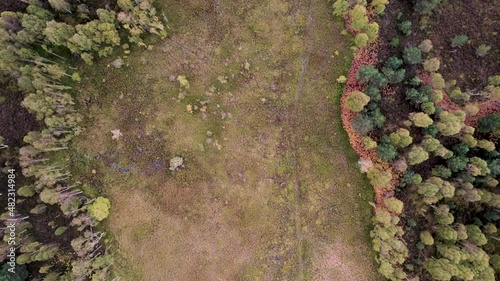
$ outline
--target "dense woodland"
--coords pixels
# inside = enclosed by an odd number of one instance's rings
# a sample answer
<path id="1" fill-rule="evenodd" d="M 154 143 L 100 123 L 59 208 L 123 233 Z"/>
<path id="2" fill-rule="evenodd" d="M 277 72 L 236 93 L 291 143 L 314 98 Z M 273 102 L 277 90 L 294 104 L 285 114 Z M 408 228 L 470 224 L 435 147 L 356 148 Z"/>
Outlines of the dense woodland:
<path id="1" fill-rule="evenodd" d="M 163 38 L 167 35 L 151 1 L 120 0 L 116 2 L 104 1 L 27 0 L 23 1 L 7 1 L 3 3 L 0 18 L 0 66 L 2 89 L 1 102 L 3 121 L 16 120 L 14 124 L 2 124 L 2 136 L 0 140 L 5 146 L 0 151 L 0 166 L 3 170 L 1 181 L 6 182 L 10 169 L 16 169 L 17 203 L 14 216 L 7 210 L 0 216 L 16 223 L 16 237 L 15 250 L 17 257 L 15 274 L 8 272 L 10 247 L 8 228 L 1 229 L 4 242 L 0 247 L 0 257 L 4 262 L 0 274 L 0 280 L 108 280 L 113 260 L 103 239 L 106 231 L 98 224 L 109 215 L 110 201 L 103 196 L 93 197 L 87 194 L 87 183 L 73 179 L 65 159 L 69 157 L 68 146 L 72 138 L 84 130 L 79 126 L 82 119 L 75 101 L 75 90 L 81 78 L 77 70 L 82 63 L 91 64 L 98 58 L 112 56 L 118 47 L 128 52 L 133 45 L 145 47 L 143 34 L 154 34 Z M 7 194 L 2 190 L 1 202 L 7 202 Z"/>
<path id="2" fill-rule="evenodd" d="M 498 186 L 500 173 L 500 157 L 498 139 L 500 135 L 500 80 L 498 38 L 499 24 L 498 4 L 493 2 L 424 0 L 408 1 L 352 1 L 338 0 L 333 3 L 334 15 L 343 16 L 349 29 L 355 36 L 353 49 L 357 54 L 348 77 L 340 77 L 339 82 L 347 81 L 343 102 L 343 120 L 353 146 L 361 157 L 360 165 L 374 186 L 377 194 L 375 208 L 374 227 L 371 233 L 380 273 L 390 280 L 497 280 L 500 272 L 500 255 L 498 230 L 500 199 Z"/>

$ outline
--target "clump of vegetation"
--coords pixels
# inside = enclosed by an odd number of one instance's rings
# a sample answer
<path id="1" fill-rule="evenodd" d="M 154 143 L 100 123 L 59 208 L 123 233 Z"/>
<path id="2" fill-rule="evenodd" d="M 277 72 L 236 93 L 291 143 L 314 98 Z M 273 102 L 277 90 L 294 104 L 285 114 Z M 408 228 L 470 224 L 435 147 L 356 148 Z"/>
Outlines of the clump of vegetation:
<path id="1" fill-rule="evenodd" d="M 464 46 L 467 42 L 469 40 L 468 36 L 461 34 L 459 35 L 455 35 L 451 40 L 451 47 L 454 48 L 460 48 Z"/>
<path id="2" fill-rule="evenodd" d="M 370 97 L 363 93 L 359 91 L 353 91 L 347 96 L 346 101 L 346 105 L 350 110 L 354 112 L 358 112 L 362 111 L 365 106 L 369 103 L 370 99 Z"/>

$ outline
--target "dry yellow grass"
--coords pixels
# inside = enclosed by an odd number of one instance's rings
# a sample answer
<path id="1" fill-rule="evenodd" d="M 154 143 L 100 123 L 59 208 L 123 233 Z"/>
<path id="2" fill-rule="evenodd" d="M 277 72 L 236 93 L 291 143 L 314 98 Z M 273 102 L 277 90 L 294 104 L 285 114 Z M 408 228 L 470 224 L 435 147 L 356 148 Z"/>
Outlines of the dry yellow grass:
<path id="1" fill-rule="evenodd" d="M 324 0 L 296 1 L 271 0 L 235 1 L 181 1 L 165 0 L 160 2 L 175 31 L 170 39 L 155 43 L 152 51 L 139 50 L 124 60 L 127 66 L 117 70 L 100 63 L 87 71 L 82 98 L 91 98 L 86 108 L 89 114 L 88 129 L 76 142 L 77 148 L 96 159 L 90 168 L 98 170 L 97 176 L 112 200 L 113 208 L 108 224 L 115 245 L 116 269 L 122 280 L 162 281 L 167 280 L 345 280 L 368 281 L 377 280 L 369 239 L 371 190 L 355 167 L 353 154 L 341 129 L 336 101 L 340 92 L 334 80 L 345 70 L 347 58 L 337 57 L 334 52 L 347 53 L 340 26 L 331 20 L 329 4 Z M 175 172 L 168 171 L 168 159 L 179 155 L 184 157 L 186 168 Z M 186 90 L 180 89 L 179 83 L 170 81 L 170 75 L 186 75 L 191 87 Z M 123 135 L 119 140 L 111 140 L 110 130 L 120 129 Z"/>

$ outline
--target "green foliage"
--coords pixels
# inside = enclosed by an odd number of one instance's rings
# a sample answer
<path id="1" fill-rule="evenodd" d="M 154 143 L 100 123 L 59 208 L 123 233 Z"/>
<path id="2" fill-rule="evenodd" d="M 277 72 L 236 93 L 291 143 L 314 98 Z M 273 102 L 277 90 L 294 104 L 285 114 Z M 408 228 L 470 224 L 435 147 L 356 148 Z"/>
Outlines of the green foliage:
<path id="1" fill-rule="evenodd" d="M 109 213 L 109 209 L 111 208 L 111 204 L 109 200 L 103 197 L 99 197 L 95 199 L 95 200 L 92 204 L 88 206 L 88 211 L 90 216 L 91 216 L 99 221 L 101 221 L 108 217 Z"/>
<path id="2" fill-rule="evenodd" d="M 372 120 L 368 115 L 364 114 L 360 113 L 362 114 L 359 114 L 353 119 L 352 124 L 353 129 L 358 133 L 362 135 L 366 135 L 367 134 L 374 129 L 374 125 Z"/>
<path id="3" fill-rule="evenodd" d="M 476 55 L 479 57 L 483 57 L 487 55 L 491 49 L 491 46 L 484 44 L 482 44 L 476 48 Z"/>
<path id="4" fill-rule="evenodd" d="M 372 185 L 382 188 L 388 188 L 389 184 L 392 179 L 392 173 L 389 171 L 377 166 L 375 166 L 367 172 L 367 175 Z"/>
<path id="5" fill-rule="evenodd" d="M 489 85 L 494 86 L 500 86 L 500 75 L 494 75 L 496 76 L 492 76 L 488 78 L 488 81 Z"/>
<path id="6" fill-rule="evenodd" d="M 500 273 L 500 256 L 499 254 L 495 254 L 490 256 L 490 263 L 492 267 L 495 271 L 496 273 Z"/>
<path id="7" fill-rule="evenodd" d="M 414 145 L 408 153 L 408 164 L 411 165 L 415 165 L 421 163 L 425 161 L 429 158 L 429 156 L 428 152 L 424 150 L 421 146 L 418 146 Z"/>
<path id="8" fill-rule="evenodd" d="M 373 42 L 378 38 L 379 30 L 379 25 L 375 22 L 371 22 L 373 23 L 369 23 L 364 27 L 363 31 L 367 34 L 368 38 L 368 42 Z"/>
<path id="9" fill-rule="evenodd" d="M 430 72 L 435 72 L 439 70 L 440 64 L 440 60 L 437 58 L 430 58 L 426 60 L 423 63 L 424 70 Z"/>
<path id="10" fill-rule="evenodd" d="M 394 84 L 396 84 L 401 82 L 404 80 L 406 72 L 406 69 L 402 68 L 403 69 L 394 70 L 391 68 L 384 67 L 383 69 L 382 67 L 382 72 L 387 78 L 388 82 Z"/>
<path id="11" fill-rule="evenodd" d="M 460 48 L 464 46 L 467 42 L 469 38 L 465 35 L 461 34 L 459 35 L 455 35 L 451 40 L 451 47 L 454 48 Z"/>
<path id="12" fill-rule="evenodd" d="M 367 86 L 365 89 L 365 94 L 369 96 L 370 97 L 370 101 L 377 103 L 382 99 L 380 92 L 377 87 L 371 86 Z"/>
<path id="13" fill-rule="evenodd" d="M 26 265 L 17 264 L 15 268 L 15 273 L 10 272 L 9 269 L 11 268 L 9 264 L 8 263 L 4 263 L 1 268 L 0 273 L 0 280 L 3 281 L 24 281 L 28 279 L 29 273 L 27 269 Z"/>
<path id="14" fill-rule="evenodd" d="M 459 133 L 461 129 L 465 126 L 464 122 L 466 116 L 464 111 L 460 110 L 456 110 L 452 111 L 442 111 L 439 115 L 439 121 L 435 124 L 440 133 L 445 136 L 449 136 L 454 135 Z"/>
<path id="15" fill-rule="evenodd" d="M 65 46 L 70 38 L 74 35 L 76 31 L 74 27 L 68 24 L 61 22 L 57 22 L 53 20 L 46 23 L 46 27 L 43 32 L 47 40 L 51 43 L 56 46 Z"/>
<path id="16" fill-rule="evenodd" d="M 421 50 L 415 47 L 406 47 L 404 50 L 403 54 L 403 58 L 406 63 L 413 65 L 422 63 L 422 59 Z"/>
<path id="17" fill-rule="evenodd" d="M 432 85 L 434 89 L 442 90 L 445 86 L 445 81 L 441 74 L 437 73 L 432 73 L 431 76 Z"/>
<path id="18" fill-rule="evenodd" d="M 469 101 L 471 97 L 471 94 L 468 92 L 462 92 L 460 88 L 457 87 L 450 92 L 450 98 L 455 102 L 461 104 L 463 104 Z"/>
<path id="19" fill-rule="evenodd" d="M 447 160 L 447 165 L 449 169 L 453 172 L 459 172 L 465 170 L 469 161 L 469 160 L 467 157 L 458 155 L 460 156 L 458 156 L 452 157 Z"/>
<path id="20" fill-rule="evenodd" d="M 368 23 L 367 11 L 365 7 L 362 5 L 357 4 L 348 12 L 351 19 L 352 20 L 351 25 L 352 28 L 359 30 L 363 29 Z"/>
<path id="21" fill-rule="evenodd" d="M 355 37 L 354 42 L 356 46 L 356 47 L 360 48 L 366 46 L 368 44 L 369 38 L 367 34 L 365 33 L 358 33 Z"/>
<path id="22" fill-rule="evenodd" d="M 424 15 L 427 15 L 431 13 L 441 2 L 441 0 L 417 0 L 415 3 L 415 10 L 419 12 Z"/>
<path id="23" fill-rule="evenodd" d="M 467 234 L 468 236 L 468 240 L 477 246 L 482 246 L 486 244 L 488 242 L 486 236 L 485 236 L 477 225 L 466 225 Z"/>
<path id="24" fill-rule="evenodd" d="M 433 120 L 426 114 L 422 112 L 417 112 L 419 113 L 410 113 L 410 117 L 409 115 L 410 120 L 412 120 L 415 126 L 424 128 L 429 126 L 433 124 Z"/>
<path id="25" fill-rule="evenodd" d="M 393 145 L 396 146 L 403 148 L 408 146 L 412 143 L 413 139 L 410 135 L 410 133 L 407 129 L 401 128 L 398 129 L 398 130 L 394 132 L 389 135 L 390 140 Z"/>
<path id="26" fill-rule="evenodd" d="M 395 37 L 391 38 L 389 45 L 394 48 L 398 47 L 400 45 L 400 41 L 399 37 Z"/>
<path id="27" fill-rule="evenodd" d="M 486 161 L 478 157 L 473 157 L 469 159 L 469 163 L 468 170 L 471 175 L 476 176 L 485 176 L 491 173 L 489 169 Z"/>
<path id="28" fill-rule="evenodd" d="M 381 112 L 379 108 L 376 108 L 376 109 L 369 112 L 369 116 L 371 119 L 373 123 L 373 125 L 377 128 L 382 128 L 385 122 L 385 117 Z"/>
<path id="29" fill-rule="evenodd" d="M 362 139 L 362 143 L 364 148 L 368 150 L 377 147 L 377 142 L 375 141 L 371 138 L 367 136 L 364 136 Z"/>
<path id="30" fill-rule="evenodd" d="M 372 2 L 371 0 L 370 6 L 373 7 L 374 11 L 378 14 L 382 14 L 385 10 L 387 3 L 388 5 L 389 0 L 373 0 Z"/>
<path id="31" fill-rule="evenodd" d="M 62 227 L 58 227 L 55 231 L 54 234 L 57 236 L 59 236 L 63 234 L 64 234 L 64 233 L 68 228 L 65 226 L 60 226 Z"/>
<path id="32" fill-rule="evenodd" d="M 432 235 L 429 231 L 424 231 L 420 232 L 420 240 L 424 245 L 428 245 L 429 246 L 434 244 L 434 239 Z"/>
<path id="33" fill-rule="evenodd" d="M 494 133 L 496 134 L 500 132 L 500 113 L 495 113 L 479 119 L 477 124 L 477 128 L 478 132 L 483 133 Z"/>
<path id="34" fill-rule="evenodd" d="M 398 154 L 397 151 L 391 143 L 390 139 L 386 136 L 385 136 L 381 138 L 381 141 L 377 147 L 377 156 L 382 160 L 386 162 L 391 162 L 396 158 Z"/>
<path id="35" fill-rule="evenodd" d="M 370 97 L 359 91 L 354 91 L 350 93 L 349 93 L 345 101 L 345 104 L 347 108 L 354 112 L 358 112 L 362 111 L 365 106 L 369 103 L 370 99 Z"/>
<path id="36" fill-rule="evenodd" d="M 366 83 L 370 82 L 370 84 L 376 87 L 385 87 L 388 83 L 387 79 L 383 74 L 378 71 L 378 69 L 373 66 L 369 65 L 365 65 L 365 66 L 360 67 L 356 75 L 356 79 L 361 83 Z"/>
<path id="37" fill-rule="evenodd" d="M 455 193 L 455 187 L 449 182 L 437 177 L 433 176 L 425 180 L 425 181 L 418 185 L 417 193 L 423 196 L 423 201 L 428 204 L 433 204 L 437 202 L 443 198 L 452 198 Z"/>
<path id="38" fill-rule="evenodd" d="M 361 83 L 365 83 L 369 82 L 372 78 L 378 74 L 380 72 L 374 66 L 370 65 L 366 65 L 361 67 L 360 67 L 357 73 L 356 74 L 356 79 Z"/>
<path id="39" fill-rule="evenodd" d="M 116 19 L 121 23 L 124 28 L 128 30 L 130 35 L 128 38 L 130 42 L 140 45 L 145 46 L 141 37 L 143 35 L 148 33 L 157 35 L 164 39 L 167 35 L 167 33 L 163 24 L 157 15 L 156 10 L 152 4 L 152 1 L 148 0 L 143 0 L 139 2 L 128 0 L 123 0 L 118 2 L 118 6 L 122 7 L 123 11 L 119 12 Z"/>
<path id="40" fill-rule="evenodd" d="M 429 96 L 428 96 L 426 91 L 420 91 L 414 88 L 408 88 L 405 93 L 406 97 L 406 99 L 410 100 L 413 103 L 418 105 L 429 100 Z"/>
<path id="41" fill-rule="evenodd" d="M 26 197 L 30 197 L 34 195 L 35 193 L 35 189 L 34 185 L 26 185 L 21 187 L 17 190 L 17 194 L 20 196 Z"/>
<path id="42" fill-rule="evenodd" d="M 64 0 L 48 0 L 49 4 L 50 4 L 54 10 L 61 12 L 71 13 L 71 5 L 67 2 Z"/>
<path id="43" fill-rule="evenodd" d="M 384 200 L 384 204 L 388 210 L 389 211 L 398 215 L 402 213 L 404 207 L 404 203 L 398 199 L 394 197 L 390 197 L 385 199 Z"/>
<path id="44" fill-rule="evenodd" d="M 384 62 L 384 66 L 391 69 L 396 70 L 402 67 L 403 65 L 403 60 L 400 59 L 400 58 L 393 56 L 391 56 Z"/>
<path id="45" fill-rule="evenodd" d="M 495 149 L 495 143 L 492 142 L 488 140 L 478 140 L 477 143 L 477 147 L 481 148 L 487 151 L 494 151 Z"/>
<path id="46" fill-rule="evenodd" d="M 446 167 L 442 165 L 436 165 L 432 170 L 432 174 L 433 176 L 437 176 L 443 178 L 447 178 L 451 177 L 452 173 L 451 170 Z"/>
<path id="47" fill-rule="evenodd" d="M 406 21 L 399 22 L 397 26 L 398 31 L 402 34 L 406 36 L 408 36 L 412 34 L 411 28 L 412 26 L 412 22 L 408 20 L 404 20 Z"/>
<path id="48" fill-rule="evenodd" d="M 421 104 L 421 108 L 424 113 L 428 115 L 431 115 L 435 113 L 436 111 L 436 107 L 435 107 L 433 102 L 432 101 L 428 101 Z"/>
<path id="49" fill-rule="evenodd" d="M 439 281 L 448 281 L 459 272 L 458 267 L 449 260 L 447 259 L 442 258 L 438 259 L 426 259 L 423 265 L 426 270 L 430 273 L 434 280 Z"/>
<path id="50" fill-rule="evenodd" d="M 441 225 L 451 225 L 454 221 L 454 216 L 450 213 L 450 209 L 448 205 L 444 204 L 441 204 L 434 208 L 434 214 L 436 222 Z"/>
<path id="51" fill-rule="evenodd" d="M 461 142 L 472 148 L 476 147 L 477 143 L 477 140 L 472 136 L 474 135 L 468 134 L 463 134 L 460 138 Z"/>
<path id="52" fill-rule="evenodd" d="M 333 15 L 338 17 L 343 15 L 347 10 L 349 6 L 349 4 L 347 0 L 336 0 L 333 4 Z"/>

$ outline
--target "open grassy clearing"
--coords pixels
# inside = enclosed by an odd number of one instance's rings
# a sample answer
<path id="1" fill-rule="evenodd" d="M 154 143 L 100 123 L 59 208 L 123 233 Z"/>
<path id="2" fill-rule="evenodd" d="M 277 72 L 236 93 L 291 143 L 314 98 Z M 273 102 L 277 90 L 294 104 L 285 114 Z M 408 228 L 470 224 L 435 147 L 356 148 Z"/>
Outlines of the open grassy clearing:
<path id="1" fill-rule="evenodd" d="M 372 191 L 355 167 L 355 157 L 341 128 L 337 102 L 341 93 L 334 81 L 346 69 L 350 59 L 339 24 L 332 21 L 328 2 L 321 0 L 297 1 L 180 1 L 158 1 L 175 31 L 169 40 L 156 43 L 151 51 L 138 51 L 124 60 L 126 65 L 118 70 L 103 63 L 90 67 L 85 76 L 80 99 L 89 117 L 88 130 L 74 143 L 80 152 L 78 159 L 94 159 L 81 167 L 82 174 L 110 194 L 113 210 L 108 225 L 116 245 L 115 250 L 121 258 L 116 265 L 124 280 L 380 280 L 375 272 L 368 234 L 371 212 Z M 176 172 L 168 171 L 169 159 L 175 156 L 184 156 L 186 168 Z M 169 79 L 178 75 L 186 75 L 190 83 L 189 89 L 182 89 L 178 82 Z M 118 128 L 124 136 L 112 141 L 110 131 Z"/>

